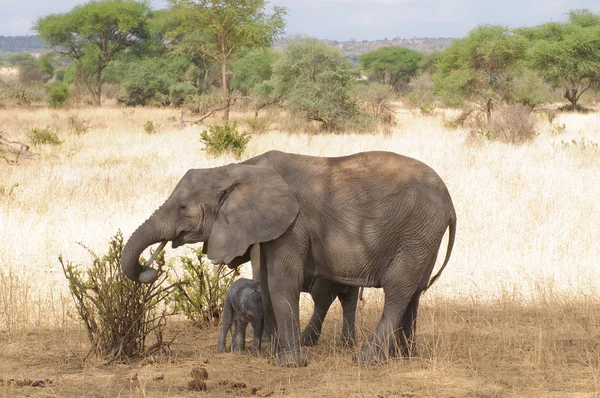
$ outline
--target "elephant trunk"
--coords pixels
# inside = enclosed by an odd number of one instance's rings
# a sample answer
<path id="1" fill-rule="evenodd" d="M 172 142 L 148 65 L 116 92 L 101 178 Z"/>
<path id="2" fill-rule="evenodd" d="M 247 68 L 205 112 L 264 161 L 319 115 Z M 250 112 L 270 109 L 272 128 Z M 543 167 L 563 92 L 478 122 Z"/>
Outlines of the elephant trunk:
<path id="1" fill-rule="evenodd" d="M 123 273 L 130 279 L 137 282 L 148 283 L 154 282 L 158 277 L 158 272 L 154 269 L 149 267 L 151 261 L 148 261 L 143 267 L 139 262 L 139 258 L 141 254 L 145 249 L 153 244 L 160 242 L 166 243 L 166 238 L 161 237 L 158 233 L 159 229 L 155 227 L 157 215 L 155 214 L 147 220 L 134 232 L 125 245 L 122 254 L 121 265 Z M 163 243 L 159 249 L 162 251 Z"/>

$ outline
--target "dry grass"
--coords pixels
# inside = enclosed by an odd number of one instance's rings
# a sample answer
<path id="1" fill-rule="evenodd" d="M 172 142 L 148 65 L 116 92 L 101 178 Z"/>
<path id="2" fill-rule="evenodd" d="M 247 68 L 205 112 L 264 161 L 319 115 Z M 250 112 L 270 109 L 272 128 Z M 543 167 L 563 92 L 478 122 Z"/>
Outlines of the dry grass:
<path id="1" fill-rule="evenodd" d="M 177 128 L 177 111 L 168 109 L 117 108 L 57 110 L 39 109 L 0 109 L 0 126 L 15 139 L 27 140 L 26 131 L 33 127 L 52 127 L 64 142 L 60 147 L 36 147 L 37 158 L 17 166 L 0 165 L 0 218 L 0 350 L 0 379 L 53 379 L 51 388 L 19 387 L 0 383 L 0 396 L 186 396 L 191 367 L 207 360 L 209 396 L 245 395 L 217 382 L 239 380 L 251 387 L 270 388 L 278 395 L 347 397 L 406 396 L 600 396 L 600 190 L 596 181 L 600 168 L 599 153 L 554 144 L 574 139 L 600 142 L 600 115 L 559 115 L 553 124 L 566 126 L 559 133 L 546 121 L 539 121 L 540 134 L 532 144 L 518 147 L 495 142 L 469 140 L 466 130 L 446 131 L 439 117 L 422 118 L 408 112 L 399 113 L 399 122 L 391 134 L 366 135 L 292 134 L 275 131 L 253 136 L 246 157 L 274 149 L 329 157 L 378 148 L 413 156 L 429 164 L 446 180 L 458 213 L 458 234 L 452 259 L 443 276 L 424 298 L 418 335 L 421 358 L 393 361 L 384 366 L 366 367 L 351 363 L 352 351 L 336 346 L 339 324 L 339 307 L 327 322 L 323 345 L 309 350 L 311 365 L 299 370 L 274 368 L 263 358 L 215 353 L 217 331 L 198 332 L 181 323 L 171 324 L 171 333 L 180 332 L 171 357 L 131 364 L 107 366 L 85 358 L 89 349 L 83 332 L 71 318 L 72 308 L 57 258 L 59 254 L 74 262 L 88 261 L 88 255 L 78 242 L 101 254 L 118 228 L 127 236 L 161 204 L 187 169 L 221 165 L 234 161 L 230 158 L 206 159 L 199 141 L 200 127 Z M 368 335 L 380 315 L 381 299 L 377 291 L 370 291 L 359 315 L 360 328 Z M 74 116 L 88 125 L 89 132 L 80 135 L 69 129 L 69 118 Z M 143 126 L 150 119 L 158 127 L 156 134 L 145 134 Z M 187 252 L 182 248 L 168 251 L 171 258 Z M 240 121 L 250 115 L 233 114 Z M 137 381 L 129 380 L 137 372 Z"/>

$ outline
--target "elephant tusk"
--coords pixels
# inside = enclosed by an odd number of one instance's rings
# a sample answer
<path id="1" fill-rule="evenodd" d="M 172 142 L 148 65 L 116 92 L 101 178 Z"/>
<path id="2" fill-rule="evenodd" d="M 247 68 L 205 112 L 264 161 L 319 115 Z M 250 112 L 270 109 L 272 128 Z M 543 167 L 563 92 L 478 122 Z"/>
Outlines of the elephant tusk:
<path id="1" fill-rule="evenodd" d="M 158 247 L 153 253 L 148 261 L 143 265 L 143 269 L 138 278 L 139 282 L 147 284 L 152 283 L 158 279 L 158 271 L 150 267 L 162 250 L 163 250 L 167 243 L 167 241 L 162 241 Z"/>
<path id="2" fill-rule="evenodd" d="M 166 241 L 162 241 L 155 251 L 154 251 L 149 259 L 144 265 L 144 267 L 148 267 L 149 268 L 156 259 L 157 257 L 164 248 L 166 245 L 168 241 L 164 240 Z"/>

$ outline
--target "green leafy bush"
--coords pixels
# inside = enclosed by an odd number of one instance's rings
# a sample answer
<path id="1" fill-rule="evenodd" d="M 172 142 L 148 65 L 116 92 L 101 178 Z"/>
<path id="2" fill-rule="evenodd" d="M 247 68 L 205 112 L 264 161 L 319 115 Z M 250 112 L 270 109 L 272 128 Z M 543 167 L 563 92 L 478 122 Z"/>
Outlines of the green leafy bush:
<path id="1" fill-rule="evenodd" d="M 156 128 L 152 120 L 148 120 L 144 125 L 144 131 L 149 134 L 156 132 Z"/>
<path id="2" fill-rule="evenodd" d="M 226 122 L 222 125 L 215 124 L 210 126 L 208 131 L 204 130 L 201 134 L 200 140 L 205 146 L 204 150 L 211 156 L 218 156 L 225 153 L 232 153 L 238 160 L 245 150 L 250 138 L 249 134 L 237 132 L 237 121 L 232 123 Z"/>
<path id="3" fill-rule="evenodd" d="M 205 327 L 211 325 L 218 325 L 222 315 L 224 302 L 227 291 L 239 273 L 237 269 L 232 271 L 225 265 L 214 265 L 206 261 L 201 248 L 193 250 L 193 257 L 184 256 L 180 258 L 184 275 L 178 279 L 180 283 L 171 298 L 171 302 L 176 310 L 180 311 L 196 325 L 200 327 Z"/>
<path id="4" fill-rule="evenodd" d="M 55 82 L 47 87 L 46 96 L 47 94 L 47 99 L 51 107 L 58 108 L 62 107 L 64 103 L 69 97 L 69 92 L 68 85 L 63 82 Z"/>
<path id="5" fill-rule="evenodd" d="M 48 145 L 57 146 L 63 143 L 59 138 L 57 134 L 48 126 L 45 128 L 33 128 L 29 130 L 27 134 L 30 140 L 33 145 Z"/>
<path id="6" fill-rule="evenodd" d="M 159 255 L 156 261 L 159 266 L 159 279 L 152 284 L 142 284 L 131 281 L 121 271 L 121 257 L 124 244 L 122 235 L 119 231 L 110 241 L 108 253 L 100 257 L 86 248 L 93 258 L 92 263 L 86 266 L 64 262 L 61 255 L 59 259 L 65 276 L 69 283 L 69 289 L 79 316 L 85 326 L 94 353 L 102 358 L 120 359 L 148 355 L 169 346 L 163 341 L 162 330 L 169 314 L 164 309 L 159 311 L 159 303 L 163 300 L 176 288 L 177 284 L 162 287 L 168 275 L 162 268 L 165 264 L 164 252 Z M 154 333 L 157 342 L 146 348 L 146 341 Z"/>

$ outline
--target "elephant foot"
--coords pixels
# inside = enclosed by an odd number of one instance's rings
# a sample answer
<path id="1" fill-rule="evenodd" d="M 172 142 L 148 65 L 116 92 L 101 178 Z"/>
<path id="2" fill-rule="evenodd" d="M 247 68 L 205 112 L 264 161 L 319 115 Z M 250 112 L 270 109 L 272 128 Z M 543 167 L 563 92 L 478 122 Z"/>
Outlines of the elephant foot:
<path id="1" fill-rule="evenodd" d="M 386 363 L 388 356 L 384 349 L 379 345 L 371 343 L 365 343 L 361 348 L 358 354 L 354 355 L 352 359 L 353 361 L 358 363 L 376 365 Z"/>
<path id="2" fill-rule="evenodd" d="M 283 367 L 291 367 L 295 368 L 300 367 L 306 367 L 308 363 L 307 359 L 305 354 L 299 352 L 297 353 L 287 353 L 279 352 L 273 360 L 273 365 Z"/>
<path id="3" fill-rule="evenodd" d="M 260 356 L 262 351 L 255 346 L 251 346 L 247 348 L 247 352 L 251 355 L 254 356 Z"/>

